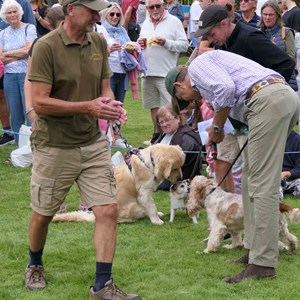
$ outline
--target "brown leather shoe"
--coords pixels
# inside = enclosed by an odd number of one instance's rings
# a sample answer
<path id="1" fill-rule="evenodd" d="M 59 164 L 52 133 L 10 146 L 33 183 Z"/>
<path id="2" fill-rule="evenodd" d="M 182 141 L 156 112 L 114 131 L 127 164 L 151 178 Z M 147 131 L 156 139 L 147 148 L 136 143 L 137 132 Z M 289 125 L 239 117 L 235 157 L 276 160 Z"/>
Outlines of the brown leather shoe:
<path id="1" fill-rule="evenodd" d="M 44 270 L 43 266 L 39 265 L 34 265 L 27 267 L 25 271 L 25 285 L 28 290 L 30 290 L 35 291 L 44 289 L 46 286 L 46 282 L 44 276 Z"/>
<path id="2" fill-rule="evenodd" d="M 105 300 L 143 300 L 138 295 L 130 294 L 128 294 L 123 291 L 114 284 L 112 280 L 109 280 L 102 289 L 96 292 L 94 292 L 93 287 L 91 287 L 90 292 L 90 299 Z"/>
<path id="3" fill-rule="evenodd" d="M 238 259 L 233 259 L 225 260 L 225 262 L 230 263 L 240 263 L 246 265 L 248 264 L 249 260 L 249 250 L 247 250 L 247 251 L 243 256 Z"/>
<path id="4" fill-rule="evenodd" d="M 231 277 L 224 278 L 223 281 L 227 283 L 238 283 L 245 279 L 262 279 L 267 278 L 272 279 L 276 277 L 275 269 L 272 267 L 268 267 L 251 264 L 250 264 L 246 266 L 246 268 L 242 272 L 235 276 Z"/>

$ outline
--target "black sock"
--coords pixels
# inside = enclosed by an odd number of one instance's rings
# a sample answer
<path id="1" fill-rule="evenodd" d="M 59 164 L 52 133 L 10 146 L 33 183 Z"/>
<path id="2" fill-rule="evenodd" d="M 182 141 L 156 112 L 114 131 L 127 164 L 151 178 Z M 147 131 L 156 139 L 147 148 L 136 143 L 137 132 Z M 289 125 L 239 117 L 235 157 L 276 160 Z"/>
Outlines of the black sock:
<path id="1" fill-rule="evenodd" d="M 29 253 L 30 259 L 29 266 L 36 265 L 43 265 L 42 261 L 43 249 L 43 248 L 37 252 L 33 252 L 29 247 Z"/>
<path id="2" fill-rule="evenodd" d="M 112 267 L 112 263 L 108 263 L 96 262 L 96 277 L 95 281 L 94 290 L 96 292 L 103 288 L 106 282 L 110 280 L 111 279 Z"/>

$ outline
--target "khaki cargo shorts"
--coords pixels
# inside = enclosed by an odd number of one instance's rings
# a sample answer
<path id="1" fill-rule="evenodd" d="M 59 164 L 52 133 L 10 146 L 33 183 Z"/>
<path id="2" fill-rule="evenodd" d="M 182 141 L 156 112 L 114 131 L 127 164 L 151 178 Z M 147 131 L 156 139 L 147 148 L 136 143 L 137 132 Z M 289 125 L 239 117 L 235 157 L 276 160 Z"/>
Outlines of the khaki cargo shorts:
<path id="1" fill-rule="evenodd" d="M 72 185 L 76 182 L 79 189 L 81 201 L 90 208 L 96 205 L 103 205 L 116 203 L 115 197 L 116 191 L 110 152 L 107 137 L 102 135 L 96 142 L 91 145 L 72 149 L 66 149 L 51 147 L 35 147 L 33 150 L 33 163 L 31 181 L 31 206 L 34 211 L 45 216 L 53 216 L 58 210 L 60 206 L 64 201 Z"/>
<path id="2" fill-rule="evenodd" d="M 229 163 L 233 163 L 239 152 L 245 143 L 248 137 L 245 135 L 237 135 L 227 134 L 222 142 L 217 145 L 218 157 L 218 159 Z"/>

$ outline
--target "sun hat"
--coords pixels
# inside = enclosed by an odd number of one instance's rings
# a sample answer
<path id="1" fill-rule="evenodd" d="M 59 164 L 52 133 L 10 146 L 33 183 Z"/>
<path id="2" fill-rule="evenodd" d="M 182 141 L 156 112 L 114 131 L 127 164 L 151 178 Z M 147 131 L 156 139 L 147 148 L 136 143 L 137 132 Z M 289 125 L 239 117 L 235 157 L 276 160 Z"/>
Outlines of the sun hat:
<path id="1" fill-rule="evenodd" d="M 96 11 L 100 11 L 111 6 L 111 3 L 105 0 L 62 0 L 61 5 L 63 6 L 67 6 L 68 4 L 77 5 L 82 5 L 92 10 Z"/>
<path id="2" fill-rule="evenodd" d="M 165 78 L 165 86 L 167 90 L 172 97 L 172 103 L 176 105 L 179 109 L 179 110 L 183 110 L 185 108 L 189 105 L 189 102 L 187 101 L 182 100 L 178 99 L 175 95 L 176 91 L 174 85 L 174 84 L 177 80 L 178 76 L 180 73 L 180 72 L 177 67 L 173 67 L 168 73 Z"/>
<path id="3" fill-rule="evenodd" d="M 199 37 L 204 35 L 210 31 L 208 30 L 210 30 L 221 21 L 229 17 L 228 12 L 223 6 L 217 5 L 212 5 L 208 7 L 202 12 L 198 23 L 199 27 L 197 31 L 196 31 L 194 35 L 195 37 Z"/>

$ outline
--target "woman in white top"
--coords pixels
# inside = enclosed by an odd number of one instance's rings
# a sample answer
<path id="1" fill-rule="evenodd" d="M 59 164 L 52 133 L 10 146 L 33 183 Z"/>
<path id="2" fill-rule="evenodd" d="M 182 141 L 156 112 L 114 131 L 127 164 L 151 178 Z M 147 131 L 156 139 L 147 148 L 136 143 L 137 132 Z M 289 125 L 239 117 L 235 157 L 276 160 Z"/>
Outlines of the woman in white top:
<path id="1" fill-rule="evenodd" d="M 26 121 L 29 126 L 30 122 L 26 117 L 24 90 L 24 82 L 27 69 L 28 59 L 28 52 L 33 42 L 37 36 L 36 29 L 34 25 L 21 22 L 23 10 L 20 4 L 14 0 L 7 0 L 4 1 L 0 11 L 0 18 L 10 26 L 0 32 L 0 58 L 5 65 L 4 86 L 4 92 L 9 107 L 11 118 L 11 125 L 14 135 L 16 144 L 18 144 L 19 138 L 18 134 L 21 126 Z"/>
<path id="2" fill-rule="evenodd" d="M 116 100 L 124 102 L 126 90 L 125 89 L 125 84 L 126 72 L 123 67 L 120 63 L 120 58 L 119 54 L 122 46 L 123 45 L 131 40 L 130 39 L 124 27 L 123 28 L 124 21 L 124 17 L 121 10 L 120 6 L 116 3 L 112 3 L 111 7 L 101 11 L 101 22 L 107 31 L 108 35 L 107 42 L 110 50 L 109 63 L 113 73 L 113 75 L 110 80 L 110 84 Z"/>

